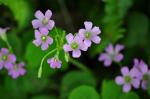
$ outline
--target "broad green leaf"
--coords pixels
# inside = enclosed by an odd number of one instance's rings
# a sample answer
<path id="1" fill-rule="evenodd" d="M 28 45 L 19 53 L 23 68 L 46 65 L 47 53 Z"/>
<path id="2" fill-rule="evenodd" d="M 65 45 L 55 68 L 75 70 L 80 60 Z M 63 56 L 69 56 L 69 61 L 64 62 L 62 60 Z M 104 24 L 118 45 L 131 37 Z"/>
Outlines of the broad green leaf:
<path id="1" fill-rule="evenodd" d="M 133 92 L 128 92 L 130 93 L 123 93 L 120 97 L 119 99 L 140 99 L 138 95 L 137 94 Z"/>
<path id="2" fill-rule="evenodd" d="M 70 93 L 69 98 L 70 99 L 100 99 L 100 96 L 99 95 L 93 87 L 89 86 L 86 86 L 84 85 L 76 88 Z"/>
<path id="3" fill-rule="evenodd" d="M 67 97 L 68 95 L 72 90 L 73 89 L 81 85 L 89 85 L 95 87 L 96 85 L 96 81 L 93 76 L 85 72 L 79 71 L 73 71 L 69 72 L 63 77 L 61 85 L 61 96 L 63 99 Z"/>
<path id="4" fill-rule="evenodd" d="M 102 99 L 139 99 L 139 96 L 135 93 L 131 91 L 132 92 L 124 93 L 122 90 L 122 86 L 117 85 L 114 81 L 104 81 L 102 85 Z"/>
<path id="5" fill-rule="evenodd" d="M 33 15 L 32 8 L 31 10 L 31 5 L 28 5 L 30 4 L 26 1 L 28 0 L 0 0 L 0 5 L 1 3 L 4 4 L 9 7 L 13 14 L 16 21 L 18 22 L 19 28 L 25 27 L 30 23 L 32 22 L 30 22 Z"/>
<path id="6" fill-rule="evenodd" d="M 104 81 L 102 84 L 102 99 L 119 99 L 120 95 L 121 93 L 122 95 L 122 90 L 120 86 L 116 85 L 114 81 Z"/>

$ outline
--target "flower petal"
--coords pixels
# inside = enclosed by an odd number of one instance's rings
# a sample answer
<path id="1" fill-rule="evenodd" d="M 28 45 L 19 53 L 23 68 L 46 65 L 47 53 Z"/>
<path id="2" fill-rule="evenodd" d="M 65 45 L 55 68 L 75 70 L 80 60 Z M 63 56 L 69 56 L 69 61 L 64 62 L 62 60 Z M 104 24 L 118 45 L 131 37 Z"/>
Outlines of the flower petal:
<path id="1" fill-rule="evenodd" d="M 132 82 L 133 87 L 137 89 L 138 87 L 139 89 L 140 84 L 140 80 L 136 79 L 133 79 Z"/>
<path id="2" fill-rule="evenodd" d="M 69 52 L 67 51 L 72 51 L 71 47 L 69 47 L 71 46 L 66 44 L 63 46 L 64 50 L 64 51 Z"/>
<path id="3" fill-rule="evenodd" d="M 70 44 L 73 40 L 74 37 L 73 34 L 69 33 L 66 37 L 67 42 Z"/>
<path id="4" fill-rule="evenodd" d="M 51 10 L 48 9 L 45 13 L 45 17 L 49 19 L 51 18 L 52 14 Z"/>
<path id="5" fill-rule="evenodd" d="M 94 36 L 93 38 L 92 36 L 92 41 L 97 44 L 99 44 L 101 40 L 99 36 Z"/>
<path id="6" fill-rule="evenodd" d="M 40 33 L 47 36 L 49 32 L 47 28 L 40 28 L 39 31 L 40 29 Z"/>
<path id="7" fill-rule="evenodd" d="M 112 64 L 112 60 L 109 56 L 108 58 L 104 60 L 104 66 L 108 67 Z"/>
<path id="8" fill-rule="evenodd" d="M 8 57 L 9 62 L 15 62 L 16 60 L 16 56 L 12 54 L 9 54 Z"/>
<path id="9" fill-rule="evenodd" d="M 127 93 L 128 92 L 131 90 L 131 85 L 129 84 L 125 84 L 123 87 L 123 91 Z"/>
<path id="10" fill-rule="evenodd" d="M 41 33 L 37 30 L 33 31 L 35 32 L 35 38 L 39 38 L 37 39 L 41 38 Z"/>
<path id="11" fill-rule="evenodd" d="M 4 65 L 4 66 L 7 70 L 11 69 L 14 65 L 10 62 L 6 62 Z"/>
<path id="12" fill-rule="evenodd" d="M 115 82 L 119 85 L 123 85 L 124 83 L 124 78 L 121 76 L 117 76 L 115 80 Z"/>
<path id="13" fill-rule="evenodd" d="M 85 27 L 87 30 L 91 30 L 92 28 L 92 24 L 93 26 L 92 22 L 91 22 L 85 21 L 87 22 L 84 22 Z"/>
<path id="14" fill-rule="evenodd" d="M 112 44 L 109 44 L 107 48 L 105 49 L 107 53 L 114 53 L 114 49 Z"/>
<path id="15" fill-rule="evenodd" d="M 84 42 L 84 44 L 88 47 L 90 47 L 92 43 L 90 40 L 85 39 Z"/>
<path id="16" fill-rule="evenodd" d="M 88 49 L 88 47 L 83 43 L 81 44 L 80 45 L 80 49 L 83 51 L 87 51 Z"/>
<path id="17" fill-rule="evenodd" d="M 85 34 L 86 30 L 84 29 L 80 29 L 78 33 L 81 38 L 84 38 L 85 36 Z"/>
<path id="18" fill-rule="evenodd" d="M 100 29 L 98 28 L 100 27 L 95 27 L 97 26 L 93 27 L 92 32 L 94 35 L 97 35 L 101 33 Z"/>
<path id="19" fill-rule="evenodd" d="M 121 73 L 125 76 L 129 74 L 129 68 L 127 67 L 122 67 L 121 69 Z"/>
<path id="20" fill-rule="evenodd" d="M 35 17 L 41 20 L 43 20 L 44 16 L 44 15 L 39 9 L 37 12 L 36 10 Z"/>
<path id="21" fill-rule="evenodd" d="M 115 47 L 115 52 L 117 53 L 124 49 L 124 46 L 119 44 L 118 43 Z"/>
<path id="22" fill-rule="evenodd" d="M 52 30 L 55 24 L 56 23 L 52 20 L 49 20 L 48 24 L 46 26 L 47 29 Z"/>
<path id="23" fill-rule="evenodd" d="M 35 46 L 40 46 L 42 43 L 40 39 L 37 39 L 33 41 L 33 44 L 37 45 Z"/>
<path id="24" fill-rule="evenodd" d="M 53 43 L 53 39 L 49 36 L 48 35 L 46 43 L 48 43 L 50 45 Z"/>
<path id="25" fill-rule="evenodd" d="M 10 51 L 6 48 L 1 48 L 1 53 L 4 54 L 8 54 L 9 52 Z"/>
<path id="26" fill-rule="evenodd" d="M 41 47 L 43 51 L 48 49 L 48 47 L 49 47 L 47 43 L 43 43 L 41 46 Z"/>
<path id="27" fill-rule="evenodd" d="M 123 54 L 117 54 L 114 58 L 114 60 L 117 62 L 121 62 L 119 61 L 123 60 Z"/>
<path id="28" fill-rule="evenodd" d="M 81 55 L 81 51 L 79 50 L 74 50 L 72 54 L 73 57 L 76 58 L 80 57 Z"/>
<path id="29" fill-rule="evenodd" d="M 32 25 L 34 29 L 38 28 L 42 26 L 41 21 L 37 19 L 36 19 L 32 21 Z"/>

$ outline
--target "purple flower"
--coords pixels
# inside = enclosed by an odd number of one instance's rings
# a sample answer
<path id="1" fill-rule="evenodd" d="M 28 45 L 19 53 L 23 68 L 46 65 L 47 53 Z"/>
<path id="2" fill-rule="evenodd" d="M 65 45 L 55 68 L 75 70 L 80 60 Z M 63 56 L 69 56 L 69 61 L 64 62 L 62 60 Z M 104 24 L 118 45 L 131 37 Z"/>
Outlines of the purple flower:
<path id="1" fill-rule="evenodd" d="M 139 80 L 142 80 L 142 84 L 141 85 L 142 89 L 147 90 L 148 88 L 148 82 L 150 79 L 150 70 L 148 70 L 148 67 L 146 63 L 142 60 L 134 59 L 134 68 L 136 68 L 139 72 L 137 74 L 137 78 L 138 76 Z"/>
<path id="2" fill-rule="evenodd" d="M 61 68 L 61 66 L 62 62 L 57 58 L 53 57 L 55 58 L 51 58 L 47 60 L 47 63 L 51 65 L 49 66 L 54 69 L 57 68 Z"/>
<path id="3" fill-rule="evenodd" d="M 107 48 L 105 49 L 106 53 L 102 53 L 99 57 L 98 60 L 100 61 L 104 61 L 104 65 L 107 67 L 109 67 L 112 63 L 112 61 L 117 62 L 119 62 L 123 60 L 123 54 L 120 53 L 120 51 L 124 49 L 124 46 L 119 44 L 118 43 L 115 47 L 115 49 L 112 44 L 109 44 Z"/>
<path id="4" fill-rule="evenodd" d="M 45 16 L 39 9 L 37 12 L 36 10 L 35 17 L 38 19 L 34 19 L 32 22 L 33 28 L 37 29 L 38 28 L 44 28 L 42 27 L 49 29 L 47 30 L 52 30 L 52 28 L 53 28 L 55 24 L 53 20 L 50 19 L 52 15 L 52 14 L 51 10 L 47 10 L 45 13 Z"/>
<path id="5" fill-rule="evenodd" d="M 78 36 L 79 35 L 73 36 L 74 35 L 70 33 L 66 36 L 67 42 L 69 44 L 65 44 L 64 47 L 63 47 L 66 52 L 73 51 L 72 54 L 73 57 L 76 58 L 80 57 L 81 55 L 81 51 L 79 50 L 87 51 L 87 48 L 89 47 L 85 46 L 86 45 L 82 42 L 84 41 Z"/>
<path id="6" fill-rule="evenodd" d="M 40 28 L 39 30 L 35 30 L 35 38 L 36 38 L 33 42 L 36 46 L 40 46 L 41 45 L 42 50 L 44 50 L 48 49 L 49 45 L 51 45 L 53 43 L 53 39 L 49 36 L 48 35 L 49 31 L 45 28 Z"/>
<path id="7" fill-rule="evenodd" d="M 4 66 L 7 70 L 8 69 L 13 67 L 13 63 L 16 62 L 16 56 L 13 54 L 9 53 L 8 49 L 4 48 L 2 48 L 0 52 L 0 68 L 1 70 Z"/>
<path id="8" fill-rule="evenodd" d="M 21 63 L 15 64 L 14 65 L 14 66 L 9 69 L 8 74 L 9 75 L 13 78 L 15 79 L 19 77 L 19 76 L 23 76 L 26 72 L 25 68 L 24 70 L 24 65 L 25 65 L 22 61 Z"/>
<path id="9" fill-rule="evenodd" d="M 115 80 L 118 85 L 123 85 L 123 91 L 125 92 L 129 92 L 130 91 L 132 86 L 137 89 L 138 87 L 139 89 L 140 81 L 140 80 L 136 78 L 136 72 L 137 72 L 135 68 L 134 70 L 134 68 L 129 71 L 128 67 L 123 67 L 121 70 L 121 72 L 123 76 L 117 76 Z"/>
<path id="10" fill-rule="evenodd" d="M 101 39 L 99 39 L 101 38 L 97 35 L 101 33 L 100 29 L 98 29 L 100 28 L 95 26 L 92 28 L 93 25 L 92 22 L 90 22 L 86 21 L 85 23 L 84 21 L 85 29 L 80 29 L 79 31 L 79 35 L 82 39 L 83 37 L 84 43 L 86 46 L 90 47 L 92 42 L 95 42 L 93 43 L 99 44 Z"/>

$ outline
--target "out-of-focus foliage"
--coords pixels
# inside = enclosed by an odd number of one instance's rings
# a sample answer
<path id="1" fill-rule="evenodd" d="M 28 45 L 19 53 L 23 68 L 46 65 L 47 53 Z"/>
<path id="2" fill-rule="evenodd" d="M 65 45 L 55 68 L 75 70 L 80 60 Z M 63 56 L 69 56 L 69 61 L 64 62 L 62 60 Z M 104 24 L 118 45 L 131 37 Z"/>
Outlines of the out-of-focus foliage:
<path id="1" fill-rule="evenodd" d="M 138 95 L 137 94 L 133 92 L 125 93 L 122 92 L 122 88 L 120 86 L 116 85 L 117 84 L 113 81 L 104 81 L 102 85 L 102 99 L 139 99 Z"/>
<path id="2" fill-rule="evenodd" d="M 98 45 L 100 46 L 96 46 L 91 49 L 91 56 L 94 56 L 101 52 L 102 52 L 109 42 L 115 43 L 116 42 L 121 38 L 123 37 L 123 33 L 125 33 L 125 28 L 122 27 L 123 23 L 123 20 L 125 16 L 127 13 L 128 9 L 132 6 L 133 2 L 133 0 L 104 0 L 105 5 L 104 12 L 105 10 L 104 16 L 102 20 L 103 25 L 102 38 L 101 44 Z"/>
<path id="3" fill-rule="evenodd" d="M 13 14 L 15 19 L 18 23 L 19 28 L 22 28 L 27 26 L 31 23 L 29 23 L 32 17 L 31 17 L 33 14 L 33 12 L 31 8 L 31 4 L 30 6 L 28 2 L 26 1 L 28 0 L 0 0 L 0 4 L 3 4 L 10 8 L 10 10 L 11 10 Z"/>
<path id="4" fill-rule="evenodd" d="M 75 88 L 71 93 L 69 97 L 69 99 L 99 99 L 99 95 L 95 90 L 93 87 L 85 86 L 82 86 Z"/>
<path id="5" fill-rule="evenodd" d="M 91 75 L 85 72 L 77 71 L 71 71 L 73 72 L 69 72 L 65 75 L 64 76 L 62 80 L 61 87 L 61 98 L 64 99 L 68 96 L 71 91 L 75 88 L 82 85 L 89 85 L 95 87 L 96 87 L 96 82 L 95 78 Z"/>

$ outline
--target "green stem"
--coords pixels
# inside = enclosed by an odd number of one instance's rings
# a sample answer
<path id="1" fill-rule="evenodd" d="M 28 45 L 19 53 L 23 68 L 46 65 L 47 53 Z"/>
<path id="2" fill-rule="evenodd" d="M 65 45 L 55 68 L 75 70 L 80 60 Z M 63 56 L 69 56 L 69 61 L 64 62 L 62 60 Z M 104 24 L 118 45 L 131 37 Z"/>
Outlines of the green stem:
<path id="1" fill-rule="evenodd" d="M 9 42 L 8 41 L 7 39 L 6 41 L 5 41 L 11 53 L 12 52 L 13 52 L 12 48 Z"/>
<path id="2" fill-rule="evenodd" d="M 77 67 L 82 70 L 91 74 L 92 74 L 91 70 L 90 70 L 83 64 L 76 60 L 72 58 L 69 58 L 69 61 Z"/>
<path id="3" fill-rule="evenodd" d="M 44 61 L 46 58 L 47 57 L 51 54 L 55 52 L 57 49 L 55 49 L 53 50 L 48 53 L 42 58 L 38 72 L 38 78 L 41 78 L 42 72 L 42 68 Z"/>

